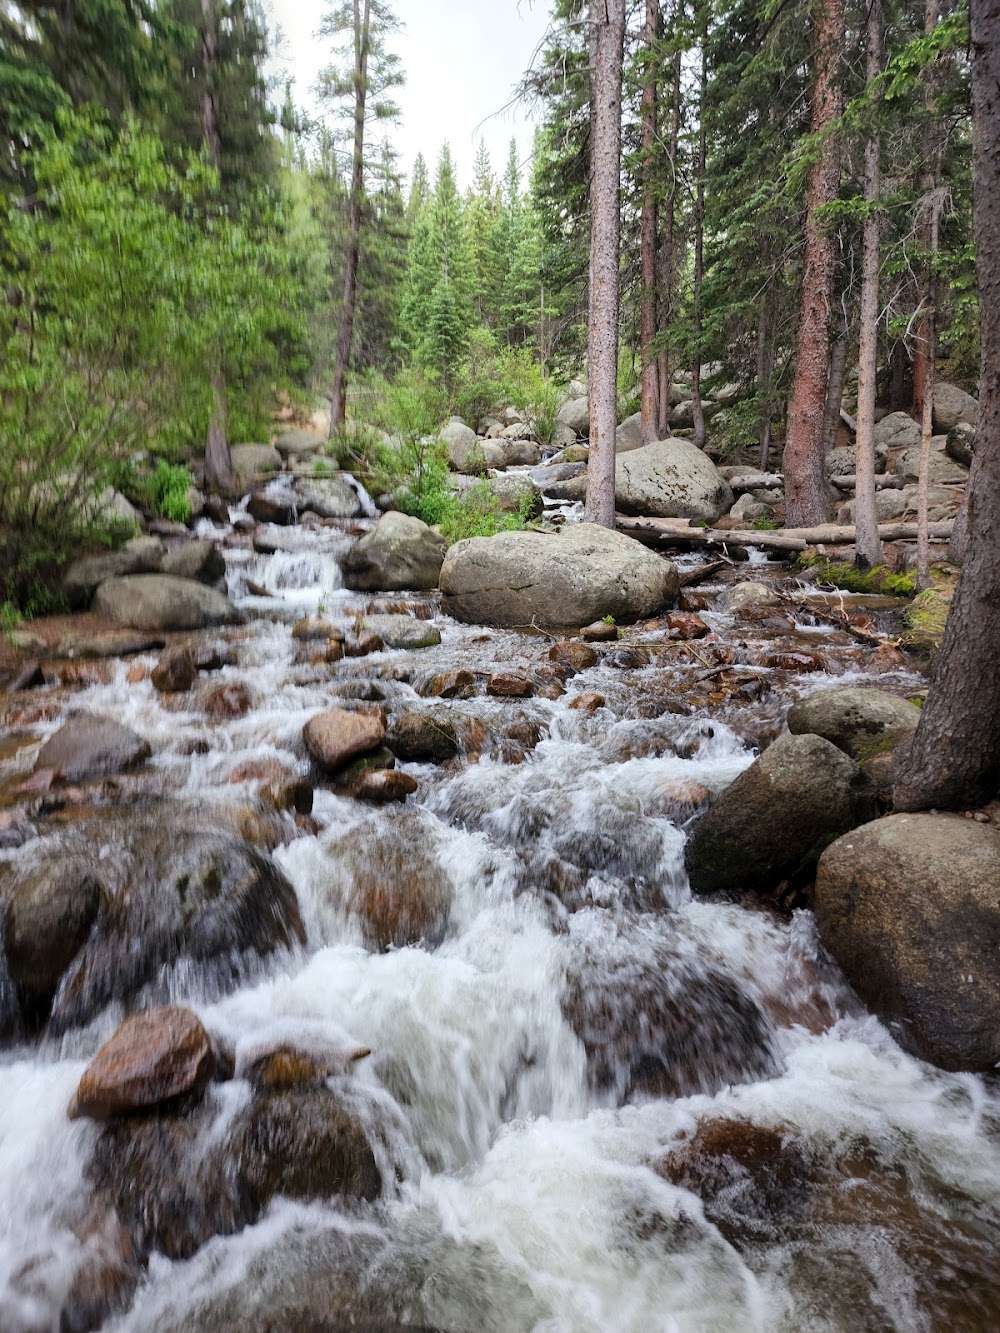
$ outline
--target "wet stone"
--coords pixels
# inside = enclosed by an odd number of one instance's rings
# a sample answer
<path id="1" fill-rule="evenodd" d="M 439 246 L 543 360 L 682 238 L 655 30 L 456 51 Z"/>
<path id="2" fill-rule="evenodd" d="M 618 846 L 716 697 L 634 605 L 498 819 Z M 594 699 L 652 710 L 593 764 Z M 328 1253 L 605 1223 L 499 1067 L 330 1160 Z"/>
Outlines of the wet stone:
<path id="1" fill-rule="evenodd" d="M 348 657 L 359 658 L 383 651 L 385 647 L 383 640 L 376 634 L 370 633 L 363 633 L 354 638 L 346 639 L 343 648 L 344 655 Z"/>
<path id="2" fill-rule="evenodd" d="M 393 719 L 386 734 L 386 744 L 398 758 L 406 762 L 445 762 L 459 753 L 460 746 L 454 723 L 448 718 L 436 712 L 406 712 Z"/>
<path id="3" fill-rule="evenodd" d="M 204 698 L 203 709 L 208 717 L 218 720 L 229 720 L 245 716 L 253 708 L 253 696 L 249 687 L 243 682 L 231 681 L 210 691 Z"/>
<path id="4" fill-rule="evenodd" d="M 216 1061 L 211 1039 L 196 1015 L 190 1010 L 170 1005 L 128 1018 L 102 1047 L 84 1073 L 68 1113 L 71 1118 L 84 1117 L 101 1120 L 153 1107 L 185 1095 L 200 1096 L 215 1072 Z"/>
<path id="5" fill-rule="evenodd" d="M 424 697 L 437 697 L 447 699 L 459 698 L 466 699 L 474 696 L 476 692 L 476 679 L 472 672 L 465 670 L 457 670 L 434 675 L 426 684 L 418 687 L 418 693 Z"/>
<path id="6" fill-rule="evenodd" d="M 553 644 L 548 654 L 550 661 L 557 663 L 572 674 L 585 670 L 596 665 L 599 660 L 597 652 L 587 644 L 577 641 L 569 640 Z"/>
<path id="7" fill-rule="evenodd" d="M 328 773 L 335 773 L 353 758 L 379 748 L 386 734 L 385 727 L 380 717 L 374 714 L 335 709 L 317 715 L 307 723 L 303 733 L 307 750 L 316 763 Z"/>
<path id="8" fill-rule="evenodd" d="M 301 815 L 308 815 L 312 813 L 314 801 L 313 787 L 306 779 L 293 777 L 287 780 L 268 783 L 261 790 L 261 799 L 278 811 L 286 811 Z"/>
<path id="9" fill-rule="evenodd" d="M 302 642 L 327 641 L 334 640 L 342 642 L 346 637 L 344 631 L 330 620 L 320 617 L 310 617 L 299 621 L 293 628 L 291 637 Z"/>
<path id="10" fill-rule="evenodd" d="M 696 614 L 688 612 L 676 612 L 668 616 L 666 624 L 671 637 L 678 640 L 688 640 L 702 638 L 710 633 L 710 628 L 704 620 Z"/>
<path id="11" fill-rule="evenodd" d="M 82 714 L 72 718 L 42 746 L 36 761 L 36 772 L 51 771 L 60 775 L 67 781 L 76 782 L 118 774 L 135 767 L 150 757 L 151 749 L 147 742 L 113 719 L 92 714 Z"/>
<path id="12" fill-rule="evenodd" d="M 528 698 L 534 694 L 534 685 L 528 677 L 513 673 L 495 673 L 487 680 L 487 693 L 492 696 L 504 698 Z"/>
<path id="13" fill-rule="evenodd" d="M 151 678 L 154 688 L 161 693 L 178 693 L 185 692 L 191 688 L 198 674 L 193 653 L 189 647 L 176 647 L 164 650 L 152 673 Z"/>
<path id="14" fill-rule="evenodd" d="M 352 795 L 357 799 L 377 804 L 401 803 L 419 790 L 419 784 L 415 779 L 399 770 L 369 770 L 358 775 L 351 785 Z"/>
<path id="15" fill-rule="evenodd" d="M 593 713 L 606 706 L 606 700 L 603 695 L 593 692 L 584 692 L 575 696 L 569 703 L 570 709 L 589 713 Z"/>
<path id="16" fill-rule="evenodd" d="M 613 621 L 598 621 L 580 630 L 580 638 L 586 642 L 595 642 L 599 643 L 616 642 L 619 634 L 618 628 Z"/>

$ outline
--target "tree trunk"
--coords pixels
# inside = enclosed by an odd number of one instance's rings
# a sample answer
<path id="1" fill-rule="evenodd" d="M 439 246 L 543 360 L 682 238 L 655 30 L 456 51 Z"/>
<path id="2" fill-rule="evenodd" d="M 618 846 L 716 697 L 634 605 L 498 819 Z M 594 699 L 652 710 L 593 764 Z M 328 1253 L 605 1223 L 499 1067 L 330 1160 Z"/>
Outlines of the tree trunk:
<path id="1" fill-rule="evenodd" d="M 614 528 L 617 403 L 617 371 L 619 298 L 621 122 L 623 52 L 625 27 L 625 0 L 590 0 L 591 106 L 592 133 L 590 175 L 591 228 L 588 352 L 590 404 L 590 449 L 586 520 Z"/>
<path id="2" fill-rule="evenodd" d="M 361 233 L 364 161 L 364 140 L 370 22 L 370 0 L 364 0 L 363 16 L 359 0 L 354 0 L 355 69 L 354 74 L 355 96 L 354 131 L 351 187 L 349 199 L 349 221 L 343 299 L 338 330 L 331 400 L 330 437 L 334 437 L 343 426 L 346 419 L 346 398 L 348 367 L 353 343 Z"/>
<path id="3" fill-rule="evenodd" d="M 706 164 L 705 96 L 707 80 L 707 13 L 703 12 L 700 35 L 699 122 L 696 189 L 694 215 L 694 262 L 692 304 L 692 331 L 694 346 L 694 355 L 692 365 L 692 444 L 704 449 L 706 438 L 706 426 L 701 391 L 701 373 L 702 297 L 704 274 L 704 229 L 705 199 L 704 180 Z"/>
<path id="4" fill-rule="evenodd" d="M 922 263 L 917 280 L 917 308 L 919 315 L 916 331 L 913 365 L 913 411 L 922 420 L 926 398 L 933 393 L 933 367 L 930 358 L 931 333 L 927 325 L 932 316 L 932 280 L 929 265 Z M 929 127 L 924 146 L 924 153 L 928 167 L 921 182 L 922 193 L 927 194 L 935 188 L 937 172 L 928 165 L 935 161 L 939 136 L 934 117 L 934 82 L 932 65 L 925 74 L 925 109 Z M 924 15 L 924 33 L 929 36 L 939 21 L 940 13 L 939 0 L 925 0 Z M 930 247 L 930 218 L 925 211 L 918 224 L 917 234 L 921 249 L 926 253 Z"/>
<path id="5" fill-rule="evenodd" d="M 640 347 L 642 367 L 641 390 L 641 438 L 645 444 L 658 440 L 659 366 L 653 345 L 656 333 L 657 285 L 657 211 L 655 193 L 655 158 L 657 143 L 657 85 L 655 75 L 655 48 L 659 25 L 659 0 L 646 0 L 644 36 L 645 55 L 647 60 L 641 104 L 642 185 L 643 189 L 640 229 L 642 284 L 640 323 Z"/>
<path id="6" fill-rule="evenodd" d="M 832 346 L 829 363 L 829 372 L 824 413 L 823 440 L 823 458 L 836 446 L 841 420 L 844 387 L 846 379 L 850 332 L 845 315 L 844 326 Z"/>
<path id="7" fill-rule="evenodd" d="M 873 567 L 881 563 L 882 551 L 878 531 L 875 478 L 875 408 L 876 404 L 880 250 L 880 225 L 876 211 L 881 189 L 879 134 L 875 130 L 865 145 L 865 201 L 868 206 L 863 225 L 862 283 L 860 309 L 860 332 L 856 453 L 855 525 L 857 529 L 856 564 Z M 873 88 L 881 72 L 881 0 L 870 0 L 866 27 L 867 43 L 866 71 L 869 89 Z"/>
<path id="8" fill-rule="evenodd" d="M 665 335 L 669 330 L 674 311 L 674 293 L 676 268 L 675 235 L 678 160 L 681 120 L 681 50 L 674 51 L 671 85 L 671 111 L 668 150 L 668 187 L 665 205 L 664 231 L 661 254 L 660 331 Z M 659 373 L 658 438 L 667 438 L 670 432 L 670 357 L 665 345 L 659 355 Z M 678 0 L 675 23 L 679 24 L 683 14 L 683 0 Z"/>
<path id="9" fill-rule="evenodd" d="M 231 497 L 235 495 L 236 485 L 233 464 L 227 437 L 226 378 L 221 356 L 217 354 L 211 374 L 211 388 L 212 402 L 206 438 L 204 465 L 204 483 L 207 491 Z M 202 31 L 202 131 L 203 141 L 213 166 L 218 170 L 221 164 L 222 146 L 215 86 L 218 51 L 218 22 L 213 0 L 201 0 L 203 24 Z"/>
<path id="10" fill-rule="evenodd" d="M 769 387 L 774 365 L 774 354 L 769 292 L 766 288 L 762 296 L 758 320 L 755 371 L 757 393 L 761 394 L 765 386 Z M 769 396 L 762 400 L 758 426 L 759 464 L 761 471 L 768 472 L 770 458 L 772 406 Z"/>
<path id="11" fill-rule="evenodd" d="M 794 383 L 789 410 L 784 464 L 788 521 L 802 526 L 820 522 L 827 516 L 828 494 L 825 483 L 823 449 L 824 407 L 830 371 L 830 334 L 835 268 L 835 243 L 818 216 L 819 210 L 836 199 L 839 186 L 839 149 L 833 133 L 827 133 L 810 173 L 805 202 L 806 213 L 802 289 Z M 839 77 L 844 25 L 843 0 L 816 0 L 821 6 L 817 22 L 818 49 L 811 104 L 811 131 L 817 135 L 827 130 L 842 112 L 843 100 Z"/>
<path id="12" fill-rule="evenodd" d="M 972 64 L 974 224 L 981 315 L 982 351 L 979 413 L 976 446 L 969 482 L 968 554 L 954 598 L 942 644 L 935 657 L 931 688 L 912 743 L 897 756 L 894 799 L 897 810 L 973 807 L 997 794 L 1000 774 L 1000 538 L 1000 304 L 1000 0 L 970 0 Z"/>
<path id="13" fill-rule="evenodd" d="M 929 575 L 929 550 L 927 537 L 930 459 L 933 434 L 933 401 L 936 353 L 936 279 L 932 273 L 939 245 L 939 224 L 940 206 L 936 191 L 926 203 L 929 212 L 930 276 L 927 288 L 928 310 L 922 322 L 919 342 L 923 350 L 924 376 L 921 416 L 921 441 L 918 471 L 918 494 L 917 517 L 918 526 L 917 565 L 918 581 L 923 588 L 927 586 Z"/>

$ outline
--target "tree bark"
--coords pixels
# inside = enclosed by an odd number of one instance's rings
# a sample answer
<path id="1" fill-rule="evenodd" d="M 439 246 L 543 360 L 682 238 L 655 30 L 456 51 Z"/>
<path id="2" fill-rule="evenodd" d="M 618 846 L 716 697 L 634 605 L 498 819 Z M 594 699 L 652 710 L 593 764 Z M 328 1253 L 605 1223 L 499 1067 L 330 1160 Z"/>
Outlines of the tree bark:
<path id="1" fill-rule="evenodd" d="M 586 520 L 614 528 L 619 298 L 621 126 L 622 76 L 625 23 L 625 0 L 590 0 L 591 103 L 592 130 L 590 177 L 591 222 L 588 361 L 590 401 L 590 449 Z"/>
<path id="2" fill-rule="evenodd" d="M 769 290 L 765 289 L 762 297 L 758 321 L 755 370 L 757 393 L 761 393 L 765 385 L 769 385 L 774 366 L 774 352 L 771 326 L 770 299 Z M 758 423 L 759 467 L 764 473 L 769 469 L 772 426 L 772 404 L 769 397 L 763 400 Z"/>
<path id="3" fill-rule="evenodd" d="M 694 262 L 692 304 L 692 331 L 694 346 L 692 366 L 692 443 L 702 449 L 706 441 L 706 425 L 701 390 L 701 370 L 702 300 L 704 273 L 704 242 L 706 139 L 705 119 L 707 72 L 707 14 L 703 12 L 700 25 L 699 40 L 701 44 L 698 111 L 699 117 L 698 150 L 696 166 L 697 176 L 694 215 Z"/>
<path id="4" fill-rule="evenodd" d="M 921 412 L 921 441 L 918 470 L 918 495 L 917 518 L 918 525 L 917 564 L 918 580 L 922 587 L 927 587 L 929 575 L 929 552 L 926 532 L 928 519 L 930 458 L 933 433 L 933 402 L 936 355 L 936 280 L 933 271 L 939 244 L 939 227 L 940 205 L 936 190 L 926 202 L 930 217 L 929 231 L 930 275 L 927 288 L 928 310 L 922 322 L 919 342 L 923 350 L 924 376 Z"/>
<path id="5" fill-rule="evenodd" d="M 969 480 L 968 555 L 957 587 L 941 647 L 936 654 L 930 691 L 911 745 L 897 754 L 894 799 L 897 810 L 973 807 L 996 795 L 1000 778 L 1000 538 L 1000 0 L 970 0 L 972 65 L 974 230 L 981 315 L 982 351 L 979 412 L 976 447 Z"/>
<path id="6" fill-rule="evenodd" d="M 665 214 L 661 255 L 660 314 L 660 331 L 664 334 L 668 332 L 673 318 L 676 265 L 675 235 L 677 176 L 681 118 L 681 52 L 679 46 L 674 52 L 671 83 L 671 109 L 668 148 L 668 187 L 664 210 Z M 670 355 L 665 345 L 659 354 L 659 373 L 658 438 L 667 438 L 670 432 Z M 683 13 L 683 0 L 678 0 L 675 22 L 680 23 Z"/>
<path id="7" fill-rule="evenodd" d="M 856 453 L 855 523 L 857 530 L 856 564 L 872 568 L 882 562 L 882 550 L 878 532 L 875 477 L 875 415 L 877 384 L 877 339 L 879 304 L 880 234 L 879 218 L 875 210 L 881 191 L 880 141 L 875 130 L 865 145 L 865 201 L 868 206 L 863 225 L 862 285 L 860 308 L 860 332 Z M 873 87 L 881 72 L 881 0 L 870 0 L 866 27 L 867 43 L 866 71 L 869 88 Z"/>
<path id="8" fill-rule="evenodd" d="M 932 316 L 932 280 L 931 271 L 926 262 L 921 265 L 917 280 L 917 308 L 919 315 L 916 331 L 913 365 L 913 411 L 922 420 L 926 400 L 933 392 L 933 366 L 930 347 L 931 335 L 927 325 Z M 925 111 L 928 121 L 928 130 L 923 148 L 927 166 L 921 184 L 922 192 L 926 194 L 935 189 L 937 182 L 936 158 L 938 150 L 939 133 L 934 120 L 934 81 L 933 66 L 925 73 Z M 924 13 L 924 35 L 930 35 L 939 21 L 940 13 L 939 0 L 925 0 Z M 916 232 L 925 254 L 930 248 L 930 217 L 924 210 Z"/>
<path id="9" fill-rule="evenodd" d="M 849 328 L 845 317 L 844 325 L 832 346 L 830 357 L 823 430 L 823 458 L 835 447 L 842 417 L 843 396 L 846 379 L 849 344 Z"/>
<path id="10" fill-rule="evenodd" d="M 805 242 L 795 376 L 789 410 L 784 464 L 787 510 L 791 522 L 802 525 L 820 522 L 827 516 L 828 496 L 824 475 L 823 441 L 824 409 L 830 371 L 830 334 L 835 268 L 835 244 L 818 217 L 819 210 L 836 199 L 839 186 L 839 149 L 833 133 L 827 133 L 811 170 L 806 195 Z M 816 0 L 821 6 L 816 24 L 818 45 L 811 103 L 811 131 L 817 135 L 827 131 L 842 111 L 843 99 L 839 78 L 844 26 L 843 0 Z"/>
<path id="11" fill-rule="evenodd" d="M 353 342 L 361 232 L 364 171 L 364 141 L 370 25 L 370 0 L 364 0 L 363 15 L 360 0 L 354 0 L 355 68 L 354 72 L 355 102 L 352 175 L 349 204 L 348 244 L 345 259 L 344 291 L 338 330 L 331 400 L 330 437 L 334 437 L 343 426 L 346 419 L 347 376 Z"/>
<path id="12" fill-rule="evenodd" d="M 649 444 L 658 439 L 659 401 L 659 362 L 653 346 L 656 334 L 657 288 L 657 213 L 655 190 L 655 159 L 657 135 L 657 83 L 655 75 L 655 50 L 659 27 L 659 0 L 646 0 L 643 38 L 647 63 L 641 101 L 642 199 L 640 234 L 642 289 L 640 320 L 640 348 L 642 368 L 640 413 L 642 441 Z"/>
<path id="13" fill-rule="evenodd" d="M 227 437 L 227 383 L 221 356 L 217 354 L 211 374 L 211 407 L 206 439 L 204 465 L 204 483 L 207 491 L 230 497 L 235 495 L 236 485 L 233 464 Z M 202 136 L 209 158 L 217 171 L 221 165 L 222 148 L 219 113 L 215 92 L 215 85 L 218 55 L 218 21 L 213 0 L 201 0 L 202 24 Z"/>

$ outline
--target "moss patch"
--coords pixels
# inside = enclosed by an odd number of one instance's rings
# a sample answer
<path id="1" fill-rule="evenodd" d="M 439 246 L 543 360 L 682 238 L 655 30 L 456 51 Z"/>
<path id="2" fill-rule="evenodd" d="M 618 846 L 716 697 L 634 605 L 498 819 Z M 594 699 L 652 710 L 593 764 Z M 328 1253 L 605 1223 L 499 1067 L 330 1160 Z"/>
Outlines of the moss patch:
<path id="1" fill-rule="evenodd" d="M 816 571 L 819 586 L 831 587 L 854 593 L 882 594 L 903 597 L 912 597 L 917 593 L 918 585 L 909 575 L 893 573 L 886 566 L 879 566 L 865 573 L 852 564 L 835 564 L 822 557 L 812 555 L 800 557 L 800 564 Z"/>

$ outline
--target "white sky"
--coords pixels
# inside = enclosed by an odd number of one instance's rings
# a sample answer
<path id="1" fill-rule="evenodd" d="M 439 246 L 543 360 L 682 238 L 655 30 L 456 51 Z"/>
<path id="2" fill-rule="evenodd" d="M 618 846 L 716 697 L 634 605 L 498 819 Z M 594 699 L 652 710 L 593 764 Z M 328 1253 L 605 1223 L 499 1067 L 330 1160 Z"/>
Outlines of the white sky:
<path id="1" fill-rule="evenodd" d="M 401 166 L 408 175 L 418 152 L 423 152 L 432 173 L 443 142 L 449 142 L 463 188 L 469 184 L 478 137 L 484 138 L 496 174 L 503 174 L 510 137 L 517 136 L 522 164 L 529 159 L 532 133 L 529 108 L 521 107 L 499 114 L 532 58 L 548 22 L 548 0 L 395 0 L 393 8 L 404 25 L 390 42 L 390 49 L 400 56 L 407 80 L 396 96 L 402 112 L 400 125 L 389 132 L 400 154 Z M 311 90 L 319 70 L 328 56 L 315 34 L 327 0 L 269 0 L 272 27 L 280 27 L 284 40 L 275 64 L 277 74 L 295 79 L 294 97 L 297 105 L 313 109 Z"/>

